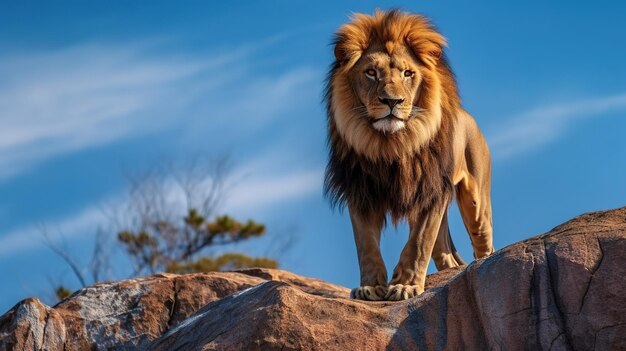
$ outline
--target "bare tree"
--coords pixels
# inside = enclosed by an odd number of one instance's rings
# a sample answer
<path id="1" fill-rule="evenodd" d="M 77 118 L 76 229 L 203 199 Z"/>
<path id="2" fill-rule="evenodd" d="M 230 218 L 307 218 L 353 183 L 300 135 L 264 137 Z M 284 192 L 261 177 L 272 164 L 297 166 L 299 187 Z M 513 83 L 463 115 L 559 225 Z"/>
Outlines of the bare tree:
<path id="1" fill-rule="evenodd" d="M 124 247 L 133 264 L 133 276 L 149 273 L 172 270 L 183 265 L 188 265 L 209 247 L 229 244 L 265 234 L 265 226 L 252 220 L 240 222 L 227 215 L 215 216 L 223 198 L 227 187 L 226 180 L 229 169 L 228 159 L 223 158 L 209 162 L 199 162 L 197 158 L 182 166 L 170 163 L 165 167 L 150 170 L 139 177 L 129 177 L 130 188 L 128 200 L 122 212 L 117 214 L 123 217 L 118 222 L 123 223 L 118 233 L 118 239 Z"/>
<path id="2" fill-rule="evenodd" d="M 252 257 L 239 253 L 212 254 L 210 249 L 262 236 L 267 232 L 265 226 L 253 220 L 239 221 L 227 215 L 218 215 L 229 186 L 229 162 L 225 157 L 208 162 L 196 158 L 181 166 L 170 162 L 161 167 L 154 168 L 138 176 L 127 176 L 129 186 L 127 198 L 119 204 L 105 207 L 103 211 L 117 234 L 117 242 L 126 254 L 131 265 L 131 277 L 165 271 L 181 273 L 232 269 L 255 266 L 275 268 L 279 262 L 267 257 Z M 99 227 L 90 264 L 84 270 L 70 255 L 66 247 L 53 243 L 46 230 L 41 228 L 47 246 L 68 265 L 82 286 L 86 285 L 88 281 L 97 282 L 110 275 L 110 256 L 105 248 L 107 234 Z M 287 236 L 281 245 L 272 244 L 284 250 L 291 244 L 293 237 Z"/>

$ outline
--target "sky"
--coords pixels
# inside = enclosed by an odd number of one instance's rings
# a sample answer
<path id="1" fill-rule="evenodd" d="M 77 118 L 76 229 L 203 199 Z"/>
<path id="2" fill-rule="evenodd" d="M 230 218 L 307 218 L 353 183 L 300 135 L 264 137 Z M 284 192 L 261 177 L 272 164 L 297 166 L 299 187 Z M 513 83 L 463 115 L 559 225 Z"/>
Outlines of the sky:
<path id="1" fill-rule="evenodd" d="M 66 264 L 43 243 L 42 227 L 55 244 L 65 248 L 83 268 L 87 266 L 97 228 L 108 225 L 103 207 L 124 202 L 129 175 L 148 171 L 166 160 L 184 163 L 198 155 L 229 156 L 232 184 L 219 211 L 242 219 L 253 218 L 268 225 L 267 236 L 229 249 L 277 258 L 283 269 L 354 288 L 360 280 L 348 213 L 331 209 L 321 190 L 327 157 L 325 112 L 322 97 L 325 76 L 333 57 L 330 41 L 334 32 L 354 12 L 372 13 L 376 8 L 396 8 L 429 16 L 448 40 L 446 52 L 456 75 L 464 107 L 473 115 L 485 136 L 493 157 L 492 194 L 495 249 L 545 232 L 580 213 L 624 206 L 626 171 L 626 89 L 624 4 L 616 1 L 598 4 L 580 1 L 471 2 L 423 1 L 272 1 L 104 2 L 60 1 L 52 3 L 0 2 L 0 314 L 22 299 L 36 295 L 48 302 L 53 284 L 60 282 L 74 289 L 80 287 Z M 407 237 L 407 225 L 386 229 L 381 246 L 388 270 L 392 270 Z M 473 249 L 454 205 L 450 217 L 452 237 L 462 256 L 469 262 Z M 124 265 L 122 253 L 112 250 L 109 257 L 119 267 Z M 124 278 L 122 269 L 114 278 Z"/>

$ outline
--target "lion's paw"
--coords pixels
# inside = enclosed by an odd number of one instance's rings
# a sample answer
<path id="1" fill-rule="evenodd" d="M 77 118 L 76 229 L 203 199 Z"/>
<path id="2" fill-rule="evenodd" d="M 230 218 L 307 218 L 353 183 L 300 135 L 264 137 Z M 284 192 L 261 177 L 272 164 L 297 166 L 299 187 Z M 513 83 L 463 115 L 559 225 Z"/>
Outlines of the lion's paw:
<path id="1" fill-rule="evenodd" d="M 387 286 L 376 285 L 378 286 L 361 286 L 357 288 L 351 290 L 350 296 L 352 299 L 356 299 L 372 301 L 383 301 L 387 292 Z"/>
<path id="2" fill-rule="evenodd" d="M 406 300 L 420 295 L 423 291 L 423 289 L 416 285 L 411 285 L 396 284 L 388 286 L 387 292 L 385 296 L 385 300 L 391 301 L 395 301 Z"/>

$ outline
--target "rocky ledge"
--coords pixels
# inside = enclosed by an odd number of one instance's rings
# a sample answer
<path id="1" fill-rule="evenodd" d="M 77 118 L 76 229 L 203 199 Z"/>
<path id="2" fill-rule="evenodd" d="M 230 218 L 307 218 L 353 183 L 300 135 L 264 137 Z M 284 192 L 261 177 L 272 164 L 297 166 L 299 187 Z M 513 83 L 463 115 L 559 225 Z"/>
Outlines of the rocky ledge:
<path id="1" fill-rule="evenodd" d="M 252 269 L 230 272 L 181 275 L 163 274 L 118 282 L 97 284 L 80 290 L 54 307 L 50 307 L 33 298 L 22 301 L 0 318 L 0 350 L 105 350 L 148 349 L 163 350 L 226 349 L 249 350 L 347 350 L 468 349 L 483 350 L 492 349 L 601 350 L 626 349 L 626 208 L 582 215 L 544 234 L 507 247 L 486 258 L 465 266 L 428 276 L 426 292 L 417 298 L 401 302 L 367 302 L 350 300 L 348 288 L 278 270 Z"/>

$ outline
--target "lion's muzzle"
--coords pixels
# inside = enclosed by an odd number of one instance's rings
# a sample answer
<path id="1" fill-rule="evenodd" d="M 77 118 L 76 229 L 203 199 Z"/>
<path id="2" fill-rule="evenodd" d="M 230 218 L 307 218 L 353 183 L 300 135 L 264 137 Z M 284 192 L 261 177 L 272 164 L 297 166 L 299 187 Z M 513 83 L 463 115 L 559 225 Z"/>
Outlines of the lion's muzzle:
<path id="1" fill-rule="evenodd" d="M 406 120 L 396 116 L 390 113 L 388 116 L 374 120 L 372 122 L 372 126 L 380 132 L 393 134 L 394 133 L 405 128 L 406 124 Z"/>

